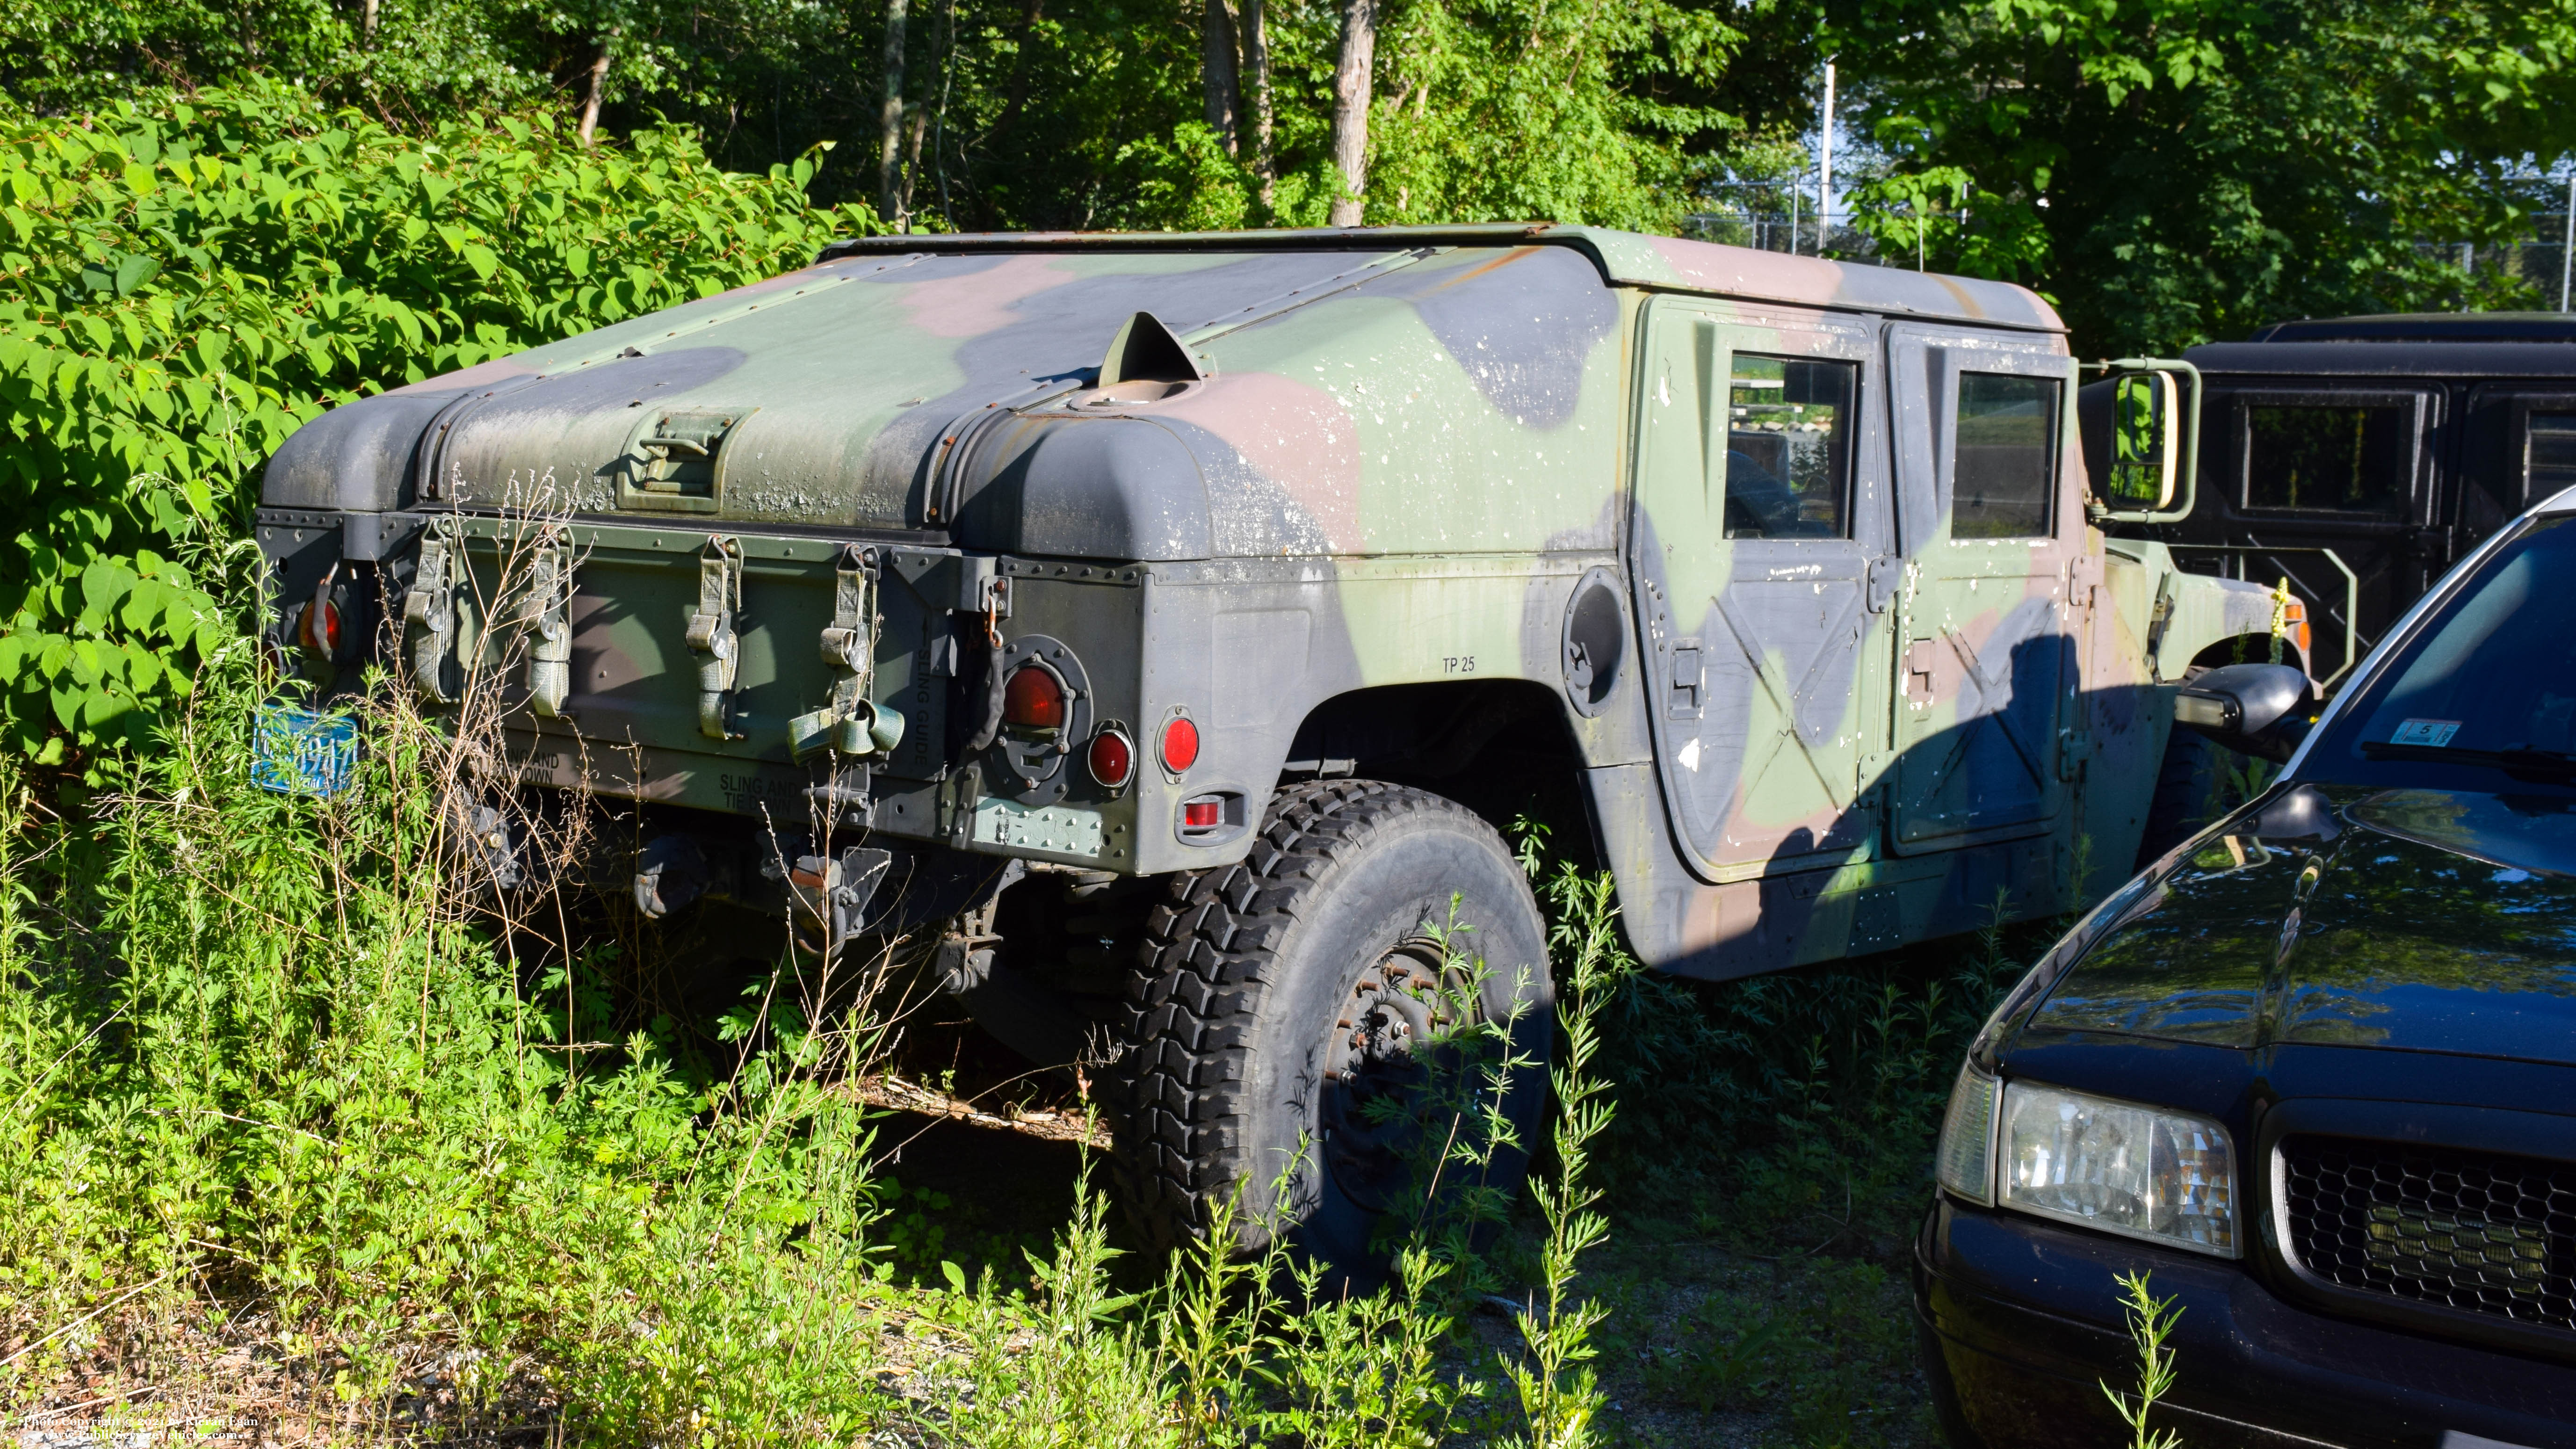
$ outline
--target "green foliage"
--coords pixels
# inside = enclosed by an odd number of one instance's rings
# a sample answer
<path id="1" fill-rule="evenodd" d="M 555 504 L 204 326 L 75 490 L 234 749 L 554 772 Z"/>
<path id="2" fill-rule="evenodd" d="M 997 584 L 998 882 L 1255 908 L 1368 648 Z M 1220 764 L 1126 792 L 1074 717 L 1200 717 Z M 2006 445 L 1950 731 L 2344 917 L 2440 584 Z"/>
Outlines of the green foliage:
<path id="1" fill-rule="evenodd" d="M 1932 1440 L 1924 1414 L 1892 1413 L 1915 1364 L 1916 1346 L 1911 1290 L 1905 1275 L 1873 1262 L 1820 1255 L 1788 1258 L 1727 1276 L 1668 1325 L 1649 1326 L 1646 1284 L 1609 1289 L 1617 1308 L 1613 1332 L 1605 1333 L 1605 1352 L 1643 1360 L 1639 1386 L 1659 1400 L 1709 1413 L 1766 1412 L 1777 1416 L 1791 1443 L 1852 1448 Z"/>
<path id="2" fill-rule="evenodd" d="M 624 149 L 581 150 L 555 121 L 500 116 L 409 135 L 278 88 L 255 87 L 147 109 L 125 103 L 80 122 L 0 123 L 0 506 L 15 523 L 0 576 L 0 740 L 48 761 L 129 739 L 188 690 L 190 677 L 235 627 L 209 591 L 247 564 L 240 548 L 262 463 L 294 429 L 338 403 L 771 275 L 804 262 L 833 234 L 871 225 L 864 210 L 814 211 L 803 197 L 812 157 L 754 179 L 715 170 L 685 131 L 640 131 Z"/>
<path id="3" fill-rule="evenodd" d="M 1742 205 L 1785 222 L 1790 178 L 1813 216 L 1811 129 L 1822 62 L 1839 60 L 1847 132 L 1864 143 L 1840 167 L 1853 225 L 1891 262 L 2028 281 L 2062 302 L 2087 353 L 2165 353 L 2286 315 L 2531 303 L 2528 287 L 2491 266 L 2472 275 L 2446 247 L 2521 239 L 2558 197 L 2519 180 L 2567 155 L 2576 13 L 2568 1 L 2436 5 L 2427 0 L 2004 0 L 1775 0 L 1727 6 L 1699 0 L 1381 0 L 1367 216 L 1371 222 L 1559 219 L 1669 231 L 1703 204 Z M 788 0 L 383 0 L 373 37 L 349 3 L 27 0 L 0 18 L 0 107 L 58 116 L 136 96 L 272 77 L 423 133 L 445 120 L 540 104 L 577 111 L 592 62 L 605 57 L 605 125 L 694 125 L 722 165 L 754 172 L 844 142 L 813 180 L 818 197 L 877 197 L 885 6 L 811 6 Z M 913 0 L 905 42 L 897 198 L 916 226 L 971 230 L 1320 224 L 1338 183 L 1327 156 L 1341 6 L 1333 0 L 1266 0 L 1274 127 L 1270 167 L 1203 121 L 1199 4 Z"/>
<path id="4" fill-rule="evenodd" d="M 338 1382 L 348 1402 L 387 1400 L 426 1350 L 457 1366 L 458 1415 L 483 1411 L 529 1361 L 562 1398 L 565 1439 L 718 1442 L 797 1438 L 874 1411 L 866 1379 L 817 1369 L 871 1352 L 879 1300 L 862 1176 L 869 1130 L 831 1075 L 868 1040 L 848 1019 L 821 1021 L 721 1074 L 687 1072 L 649 1035 L 602 1050 L 561 1030 L 608 1014 L 585 996 L 623 966 L 606 950 L 514 962 L 463 914 L 471 886 L 443 841 L 447 788 L 462 779 L 457 742 L 396 709 L 374 713 L 360 788 L 326 805 L 260 793 L 246 779 L 250 706 L 260 683 L 240 652 L 223 651 L 163 748 L 115 771 L 114 790 L 66 822 L 37 814 L 19 768 L 0 776 L 0 1221 L 0 1342 L 18 1349 L 0 1369 L 0 1413 L 113 1333 L 119 1343 L 209 1302 L 268 1315 L 290 1364 Z"/>
<path id="5" fill-rule="evenodd" d="M 1546 219 L 1671 233 L 1695 203 L 1700 164 L 1692 153 L 1732 129 L 1734 120 L 1709 107 L 1664 100 L 1656 92 L 1677 86 L 1703 87 L 1719 78 L 1744 37 L 1714 12 L 1661 0 L 1612 0 L 1580 7 L 1535 0 L 1419 0 L 1391 11 L 1380 45 L 1396 57 L 1380 77 L 1366 212 L 1372 224 Z M 1320 211 L 1331 195 L 1319 187 L 1308 204 Z"/>
<path id="6" fill-rule="evenodd" d="M 2421 241 L 2488 244 L 2525 237 L 2537 198 L 2511 179 L 2513 164 L 2565 156 L 2576 11 L 2565 3 L 2434 5 L 2417 0 L 2169 0 L 2118 6 L 2034 0 L 1987 6 L 1875 1 L 1782 9 L 1775 25 L 1816 24 L 1815 54 L 1840 52 L 1860 131 L 1886 153 L 1883 175 L 1855 191 L 1856 224 L 1892 256 L 1912 257 L 1920 240 L 1931 267 L 2029 281 L 2058 299 L 2088 354 L 2163 353 L 2289 316 L 2532 303 L 2521 282 L 2491 272 L 2474 277 Z"/>
<path id="7" fill-rule="evenodd" d="M 2169 1396 L 2175 1381 L 2174 1352 L 2165 1345 L 2181 1312 L 2170 1297 L 2162 1299 L 2152 1296 L 2149 1273 L 2120 1274 L 2115 1280 L 2122 1290 L 2121 1305 L 2130 1336 L 2140 1358 L 2139 1380 L 2135 1395 L 2124 1394 L 2102 1383 L 2100 1387 L 2132 1434 L 2131 1449 L 2180 1449 L 2181 1435 L 2175 1430 L 2152 1431 L 2147 1424 L 2154 1404 Z"/>
<path id="8" fill-rule="evenodd" d="M 1607 875 L 1585 875 L 1564 866 L 1543 882 L 1555 918 L 1551 953 L 1565 960 L 1558 1018 L 1565 1040 L 1561 1062 L 1552 1073 L 1557 1112 L 1554 1135 L 1555 1181 L 1534 1180 L 1533 1191 L 1544 1226 L 1539 1251 L 1539 1293 L 1516 1319 L 1528 1351 L 1524 1359 L 1502 1364 L 1527 1420 L 1527 1436 L 1514 1441 L 1534 1449 L 1581 1449 L 1598 1441 L 1594 1422 L 1606 1400 L 1590 1362 L 1598 1353 L 1592 1336 L 1609 1312 L 1598 1298 L 1573 1296 L 1579 1259 L 1607 1239 L 1610 1224 L 1599 1208 L 1606 1194 L 1590 1174 L 1590 1145 L 1607 1131 L 1615 1115 L 1609 1084 L 1594 1071 L 1601 1044 L 1597 1016 L 1619 982 L 1639 969 L 1619 942 L 1614 884 Z"/>

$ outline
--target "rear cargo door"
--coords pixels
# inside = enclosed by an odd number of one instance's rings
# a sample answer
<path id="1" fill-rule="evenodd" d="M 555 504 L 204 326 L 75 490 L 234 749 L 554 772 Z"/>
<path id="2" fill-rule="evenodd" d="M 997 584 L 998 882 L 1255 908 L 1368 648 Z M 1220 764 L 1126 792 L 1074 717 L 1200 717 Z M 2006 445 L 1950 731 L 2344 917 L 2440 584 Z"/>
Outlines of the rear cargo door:
<path id="1" fill-rule="evenodd" d="M 2084 538 L 2080 504 L 2070 491 L 2073 362 L 2040 339 L 1899 324 L 1889 329 L 1887 344 L 1906 579 L 1897 604 L 1900 630 L 1890 844 L 1900 854 L 1945 849 L 2046 831 L 2062 807 L 2065 730 L 2075 719 L 2077 621 L 2067 612 L 2068 569 Z"/>
<path id="2" fill-rule="evenodd" d="M 1874 836 L 1860 789 L 1861 761 L 1886 749 L 1885 630 L 1871 628 L 1874 579 L 1882 605 L 1892 579 L 1882 411 L 1866 401 L 1879 385 L 1869 330 L 1847 319 L 1668 296 L 1652 299 L 1645 319 L 1631 532 L 1635 601 L 1646 643 L 1658 768 L 1677 840 L 1703 878 L 1734 879 L 1865 848 Z"/>

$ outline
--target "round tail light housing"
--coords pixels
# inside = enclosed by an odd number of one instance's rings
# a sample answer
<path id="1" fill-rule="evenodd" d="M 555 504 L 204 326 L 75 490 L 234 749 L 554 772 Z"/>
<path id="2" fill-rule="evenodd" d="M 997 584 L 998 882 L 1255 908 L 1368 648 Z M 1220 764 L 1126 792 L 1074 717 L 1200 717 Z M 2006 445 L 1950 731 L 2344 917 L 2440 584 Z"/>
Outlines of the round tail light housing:
<path id="1" fill-rule="evenodd" d="M 1065 726 L 1068 712 L 1066 691 L 1061 681 L 1047 668 L 1034 662 L 1023 664 L 1010 675 L 1005 684 L 1002 717 L 1004 725 L 1025 729 L 1059 730 Z"/>
<path id="2" fill-rule="evenodd" d="M 329 600 L 318 598 L 305 606 L 299 628 L 299 641 L 308 651 L 327 657 L 336 657 L 342 633 L 339 611 Z"/>
<path id="3" fill-rule="evenodd" d="M 1086 763 L 1093 780 L 1111 790 L 1123 789 L 1133 777 L 1136 757 L 1134 743 L 1125 732 L 1114 726 L 1108 726 L 1095 733 L 1086 753 Z"/>
<path id="4" fill-rule="evenodd" d="M 1160 748 L 1161 760 L 1167 770 L 1176 775 L 1184 773 L 1196 762 L 1200 748 L 1199 734 L 1194 723 L 1186 716 L 1175 716 L 1164 726 Z"/>

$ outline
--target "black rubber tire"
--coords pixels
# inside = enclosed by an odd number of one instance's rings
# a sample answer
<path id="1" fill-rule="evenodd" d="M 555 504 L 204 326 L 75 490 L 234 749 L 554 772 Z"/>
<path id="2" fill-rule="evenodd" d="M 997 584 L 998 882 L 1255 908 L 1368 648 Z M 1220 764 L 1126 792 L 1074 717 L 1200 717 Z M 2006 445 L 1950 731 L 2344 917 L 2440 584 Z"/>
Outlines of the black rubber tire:
<path id="1" fill-rule="evenodd" d="M 2134 869 L 2144 870 L 2177 845 L 2182 844 L 2217 817 L 2211 806 L 2220 783 L 2220 747 L 2201 736 L 2178 726 L 2172 730 L 2162 760 L 2141 837 Z"/>
<path id="2" fill-rule="evenodd" d="M 1327 1052 L 1345 1049 L 1339 1026 L 1364 979 L 1425 928 L 1454 918 L 1485 967 L 1479 1007 L 1488 1021 L 1514 1020 L 1512 1051 L 1535 1065 L 1512 1075 L 1503 1103 L 1522 1147 L 1497 1151 L 1483 1181 L 1517 1192 L 1544 1112 L 1553 1021 L 1544 924 L 1527 881 L 1494 828 L 1460 805 L 1419 790 L 1371 781 L 1336 780 L 1289 785 L 1273 797 L 1249 855 L 1241 864 L 1176 877 L 1168 901 L 1149 913 L 1141 972 L 1129 995 L 1116 1130 L 1118 1179 L 1125 1208 L 1158 1250 L 1199 1238 L 1218 1203 L 1233 1198 L 1240 1246 L 1258 1252 L 1282 1226 L 1294 1251 L 1325 1269 L 1325 1291 L 1363 1290 L 1384 1278 L 1388 1254 L 1365 1178 L 1337 1167 L 1325 1113 Z M 1285 1174 L 1285 1223 L 1271 1221 Z"/>

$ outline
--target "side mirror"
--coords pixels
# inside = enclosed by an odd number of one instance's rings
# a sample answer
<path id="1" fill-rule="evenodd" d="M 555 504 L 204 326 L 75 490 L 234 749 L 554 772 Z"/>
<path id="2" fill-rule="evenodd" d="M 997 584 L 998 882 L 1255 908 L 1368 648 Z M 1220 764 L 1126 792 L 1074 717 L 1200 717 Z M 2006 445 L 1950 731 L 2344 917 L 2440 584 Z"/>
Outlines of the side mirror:
<path id="1" fill-rule="evenodd" d="M 2310 688 L 2305 673 L 2289 665 L 2248 663 L 2214 668 L 2182 687 L 2175 697 L 2174 717 L 2177 727 L 2187 728 L 2232 751 L 2278 762 L 2288 759 L 2306 733 Z"/>
<path id="2" fill-rule="evenodd" d="M 2078 390 L 2078 432 L 2094 493 L 2094 522 L 2170 523 L 2189 513 L 2195 501 L 2200 391 L 2198 372 L 2189 363 L 2154 359 L 2126 359 L 2101 365 L 2109 375 Z"/>

